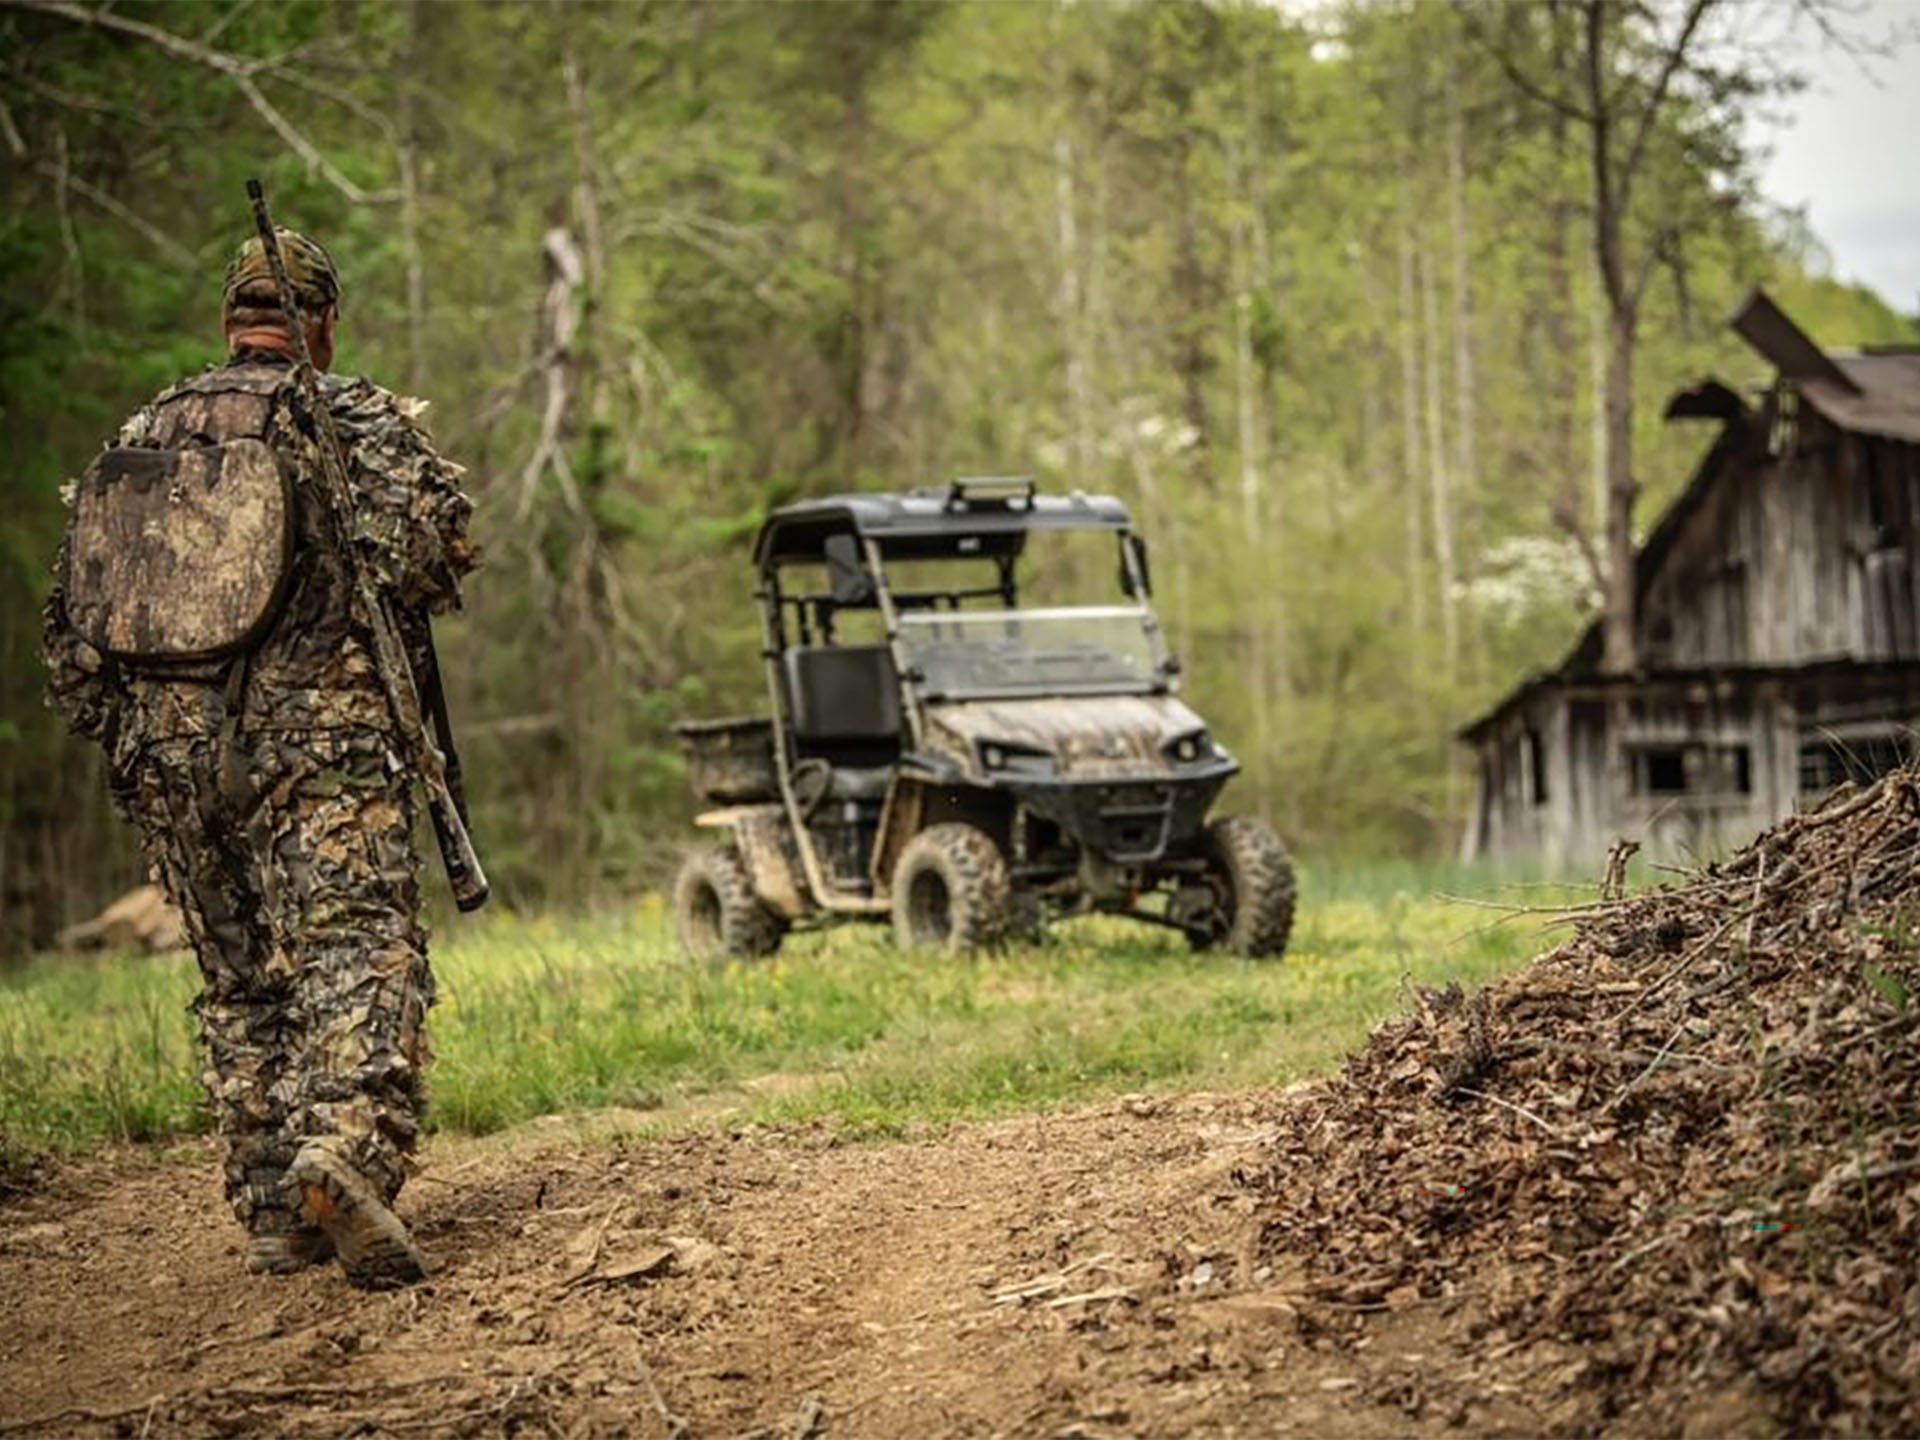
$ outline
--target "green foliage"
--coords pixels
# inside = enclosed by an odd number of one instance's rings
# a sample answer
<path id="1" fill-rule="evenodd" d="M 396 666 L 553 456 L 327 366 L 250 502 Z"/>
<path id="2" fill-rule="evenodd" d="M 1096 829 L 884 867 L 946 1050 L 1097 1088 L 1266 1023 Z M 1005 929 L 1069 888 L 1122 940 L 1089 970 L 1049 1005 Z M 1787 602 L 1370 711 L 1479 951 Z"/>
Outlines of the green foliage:
<path id="1" fill-rule="evenodd" d="M 0 746 L 0 953 L 100 903 L 139 869 L 106 809 L 98 764 L 40 709 L 36 621 L 61 523 L 58 490 L 139 400 L 218 356 L 218 276 L 247 222 L 241 180 L 262 175 L 280 216 L 328 242 L 346 284 L 338 365 L 433 399 L 436 434 L 468 471 L 486 563 L 442 641 L 482 842 L 501 896 L 527 906 L 631 894 L 667 871 L 691 805 L 667 728 L 681 713 L 753 710 L 765 702 L 746 555 L 766 510 L 801 495 L 1007 471 L 1124 496 L 1154 545 L 1160 600 L 1195 702 L 1247 767 L 1229 803 L 1265 813 L 1310 857 L 1445 853 L 1469 791 L 1452 729 L 1575 641 L 1594 591 L 1556 509 L 1590 493 L 1595 290 L 1577 144 L 1524 99 L 1464 26 L 1490 15 L 1537 47 L 1553 44 L 1545 8 L 1381 4 L 1309 11 L 1259 4 L 781 4 L 702 0 L 546 5 L 203 5 L 167 0 L 131 9 L 0 10 L 0 82 L 19 160 L 0 174 L 0 442 L 11 461 L 0 542 Z M 1684 482 L 1707 437 L 1657 419 L 1664 394 L 1709 372 L 1747 383 L 1759 369 L 1720 323 L 1747 285 L 1762 281 L 1825 344 L 1913 341 L 1915 327 L 1872 295 L 1821 276 L 1817 245 L 1755 201 L 1737 132 L 1724 124 L 1757 94 L 1728 51 L 1729 70 L 1672 114 L 1647 202 L 1701 215 L 1641 307 L 1636 451 L 1645 526 Z M 226 72 L 110 26 L 118 17 L 231 56 L 330 172 L 295 151 Z M 564 230 L 583 270 L 564 351 L 540 329 L 552 232 Z M 561 397 L 552 461 L 535 465 L 549 394 Z"/>
<path id="2" fill-rule="evenodd" d="M 721 1112 L 777 1122 L 829 1116 L 867 1134 L 1080 1102 L 1140 1088 L 1188 1088 L 1284 1082 L 1322 1069 L 1398 1005 L 1404 975 L 1424 984 L 1481 983 L 1520 962 L 1538 943 L 1531 931 L 1485 925 L 1486 912 L 1432 899 L 1435 885 L 1483 891 L 1490 877 L 1387 867 L 1305 879 L 1307 897 L 1289 957 L 1278 963 L 1193 955 L 1179 939 L 1106 920 L 1059 925 L 1046 943 L 976 960 L 936 960 L 895 950 L 877 927 L 795 937 L 770 964 L 706 966 L 680 956 L 659 899 L 581 920 L 501 915 L 461 931 L 437 952 L 430 1124 L 441 1131 L 478 1135 L 559 1112 L 613 1109 L 624 1128 L 670 1130 Z M 0 981 L 0 1147 L 77 1149 L 204 1129 L 188 1000 L 198 980 L 189 958 L 81 963 L 46 958 Z"/>

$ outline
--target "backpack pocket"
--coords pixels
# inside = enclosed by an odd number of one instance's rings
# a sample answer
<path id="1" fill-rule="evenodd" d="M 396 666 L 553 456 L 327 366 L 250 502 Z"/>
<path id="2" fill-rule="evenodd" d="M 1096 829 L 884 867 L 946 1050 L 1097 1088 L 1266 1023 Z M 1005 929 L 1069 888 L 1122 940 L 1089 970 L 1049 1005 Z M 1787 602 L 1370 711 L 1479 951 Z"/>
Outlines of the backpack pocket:
<path id="1" fill-rule="evenodd" d="M 118 447 L 104 451 L 76 484 L 65 580 L 67 613 L 76 631 L 105 655 L 124 662 L 174 664 L 222 659 L 249 651 L 264 638 L 283 606 L 291 568 L 294 504 L 289 480 L 271 447 L 259 439 L 242 439 L 207 448 L 171 450 Z"/>

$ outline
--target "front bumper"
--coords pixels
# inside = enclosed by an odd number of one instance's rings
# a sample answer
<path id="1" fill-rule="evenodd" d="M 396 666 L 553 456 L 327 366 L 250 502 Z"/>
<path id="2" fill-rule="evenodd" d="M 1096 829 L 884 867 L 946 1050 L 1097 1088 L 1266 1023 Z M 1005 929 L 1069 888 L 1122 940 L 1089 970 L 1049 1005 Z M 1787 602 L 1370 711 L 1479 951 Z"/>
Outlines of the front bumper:
<path id="1" fill-rule="evenodd" d="M 1073 778 L 1003 783 L 1032 813 L 1055 824 L 1086 851 L 1100 859 L 1123 865 L 1152 864 L 1197 837 L 1217 796 L 1238 767 L 1230 762 L 1188 767 L 1178 774 Z"/>

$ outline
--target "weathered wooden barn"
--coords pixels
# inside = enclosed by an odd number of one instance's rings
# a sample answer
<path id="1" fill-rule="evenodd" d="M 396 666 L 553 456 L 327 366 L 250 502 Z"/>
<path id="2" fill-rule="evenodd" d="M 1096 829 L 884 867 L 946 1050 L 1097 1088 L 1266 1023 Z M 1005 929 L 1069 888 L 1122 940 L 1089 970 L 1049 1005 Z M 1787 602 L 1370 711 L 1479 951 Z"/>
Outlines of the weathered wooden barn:
<path id="1" fill-rule="evenodd" d="M 1597 622 L 1556 670 L 1532 677 L 1460 733 L 1478 756 L 1478 793 L 1463 849 L 1468 856 L 1527 857 L 1554 871 L 1597 866 L 1616 838 L 1630 838 L 1660 858 L 1711 857 L 1827 793 L 1842 780 L 1874 777 L 1911 756 L 1920 699 L 1920 350 L 1826 353 L 1757 291 L 1734 318 L 1733 326 L 1777 372 L 1770 385 L 1746 398 L 1715 380 L 1672 397 L 1667 417 L 1718 419 L 1721 429 L 1687 487 L 1651 532 L 1637 559 L 1637 672 L 1606 674 Z"/>

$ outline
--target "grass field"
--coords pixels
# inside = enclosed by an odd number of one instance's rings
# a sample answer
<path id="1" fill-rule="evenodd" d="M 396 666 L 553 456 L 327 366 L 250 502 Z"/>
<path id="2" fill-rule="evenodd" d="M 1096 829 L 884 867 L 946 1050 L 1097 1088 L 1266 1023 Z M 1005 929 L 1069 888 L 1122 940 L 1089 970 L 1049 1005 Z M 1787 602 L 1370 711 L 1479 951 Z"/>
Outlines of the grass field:
<path id="1" fill-rule="evenodd" d="M 596 1112 L 601 1129 L 642 1133 L 713 1121 L 778 1123 L 832 1117 L 854 1135 L 894 1135 L 963 1118 L 1037 1110 L 1134 1090 L 1278 1083 L 1324 1069 L 1397 1006 L 1400 981 L 1481 983 L 1541 950 L 1551 938 L 1522 925 L 1489 926 L 1490 912 L 1437 899 L 1438 892 L 1489 894 L 1490 879 L 1470 873 L 1381 868 L 1305 878 L 1293 946 L 1281 963 L 1192 954 L 1178 937 L 1097 919 L 1056 926 L 1046 943 L 972 960 L 897 953 L 881 928 L 859 927 L 793 938 L 771 963 L 706 966 L 682 957 L 657 897 L 623 911 L 579 918 L 494 916 L 444 925 L 434 951 L 441 998 L 432 1020 L 431 1127 L 480 1135 L 543 1116 Z M 0 1152 L 81 1151 L 105 1142 L 151 1140 L 204 1129 L 188 1003 L 198 983 L 191 958 L 80 960 L 45 957 L 0 978 Z"/>

